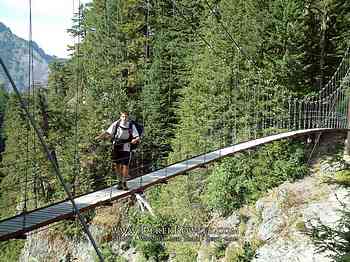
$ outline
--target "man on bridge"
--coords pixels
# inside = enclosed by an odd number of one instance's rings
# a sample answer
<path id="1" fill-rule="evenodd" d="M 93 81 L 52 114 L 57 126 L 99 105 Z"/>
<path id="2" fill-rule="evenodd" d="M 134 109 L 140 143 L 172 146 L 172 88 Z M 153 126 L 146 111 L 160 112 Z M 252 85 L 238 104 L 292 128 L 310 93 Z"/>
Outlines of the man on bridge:
<path id="1" fill-rule="evenodd" d="M 128 190 L 126 182 L 129 172 L 129 167 L 131 156 L 131 144 L 136 144 L 140 142 L 140 136 L 134 123 L 129 120 L 129 113 L 126 111 L 121 111 L 119 120 L 112 123 L 108 129 L 103 133 L 96 137 L 97 140 L 106 139 L 111 139 L 112 143 L 112 165 L 114 173 L 119 175 L 120 179 L 119 180 L 118 189 Z"/>

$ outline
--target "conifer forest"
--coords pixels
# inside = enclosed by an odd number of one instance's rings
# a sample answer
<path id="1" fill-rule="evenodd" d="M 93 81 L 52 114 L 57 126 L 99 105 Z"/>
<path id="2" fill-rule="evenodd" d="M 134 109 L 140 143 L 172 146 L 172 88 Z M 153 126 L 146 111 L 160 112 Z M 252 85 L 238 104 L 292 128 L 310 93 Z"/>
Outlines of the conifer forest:
<path id="1" fill-rule="evenodd" d="M 76 196 L 112 185 L 116 179 L 112 174 L 110 159 L 110 141 L 96 141 L 95 137 L 117 120 L 121 111 L 128 111 L 131 118 L 144 126 L 144 136 L 132 162 L 131 176 L 137 176 L 201 153 L 204 145 L 210 150 L 220 147 L 218 140 L 207 140 L 208 136 L 219 129 L 230 130 L 221 137 L 229 144 L 247 140 L 254 131 L 247 128 L 247 122 L 266 113 L 265 108 L 279 108 L 279 96 L 305 97 L 314 95 L 325 86 L 337 69 L 349 45 L 350 31 L 350 1 L 344 0 L 94 0 L 88 4 L 82 5 L 74 16 L 69 31 L 74 38 L 74 45 L 68 47 L 71 54 L 70 59 L 51 61 L 48 84 L 21 91 L 23 96 L 47 143 L 72 194 Z M 125 211 L 129 223 L 136 225 L 147 223 L 157 226 L 192 223 L 198 225 L 206 225 L 215 213 L 225 217 L 237 209 L 254 202 L 264 193 L 286 181 L 294 181 L 308 175 L 307 155 L 303 142 L 283 140 L 211 164 L 203 169 L 191 171 L 189 175 L 180 176 L 167 184 L 148 189 L 147 196 L 157 217 L 139 213 L 135 206 Z M 14 93 L 3 89 L 0 93 L 1 128 L 0 197 L 0 219 L 15 215 L 23 209 L 19 200 L 31 199 L 25 208 L 32 209 L 66 199 L 66 195 L 47 158 Z M 199 243 L 167 243 L 135 240 L 133 244 L 151 261 L 166 261 L 171 253 L 177 253 L 176 261 L 195 261 Z M 17 261 L 25 240 L 0 242 L 0 261 Z M 252 261 L 257 245 L 244 243 L 231 257 L 233 261 Z M 79 223 L 67 221 L 57 228 L 59 232 L 73 239 L 81 235 Z M 107 261 L 123 261 L 113 257 L 107 241 L 99 244 Z M 261 96 L 272 97 L 262 104 L 253 99 L 258 88 Z M 88 222 L 94 219 L 94 211 L 84 214 Z M 215 252 L 220 257 L 220 245 Z"/>

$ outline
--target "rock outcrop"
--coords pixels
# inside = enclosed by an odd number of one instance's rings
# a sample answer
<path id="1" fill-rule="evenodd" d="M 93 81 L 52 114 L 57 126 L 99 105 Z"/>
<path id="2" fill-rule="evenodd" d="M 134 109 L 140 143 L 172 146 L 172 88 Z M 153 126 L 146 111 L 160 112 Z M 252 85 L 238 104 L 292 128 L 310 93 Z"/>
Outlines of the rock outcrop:
<path id="1" fill-rule="evenodd" d="M 23 89 L 27 88 L 28 84 L 29 51 L 29 42 L 13 34 L 10 29 L 0 22 L 0 55 L 11 75 L 18 89 Z M 47 65 L 56 57 L 49 56 L 34 42 L 32 42 L 33 54 L 33 80 L 37 83 L 47 84 L 49 70 Z M 2 69 L 0 71 L 0 84 L 2 81 L 7 89 L 11 89 L 10 84 Z"/>

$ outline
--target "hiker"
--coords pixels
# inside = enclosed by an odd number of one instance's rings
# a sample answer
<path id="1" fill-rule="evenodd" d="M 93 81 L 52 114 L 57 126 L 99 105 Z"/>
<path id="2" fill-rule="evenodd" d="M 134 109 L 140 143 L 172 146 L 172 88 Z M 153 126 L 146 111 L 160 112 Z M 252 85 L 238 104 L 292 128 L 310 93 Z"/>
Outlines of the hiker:
<path id="1" fill-rule="evenodd" d="M 117 188 L 119 189 L 128 190 L 126 182 L 126 179 L 129 173 L 129 167 L 131 155 L 131 144 L 135 145 L 140 142 L 140 136 L 138 131 L 133 121 L 129 121 L 129 115 L 127 111 L 120 112 L 120 119 L 112 123 L 108 129 L 103 133 L 96 137 L 97 140 L 104 139 L 112 139 L 112 158 L 113 172 L 119 175 L 120 178 L 119 183 Z"/>

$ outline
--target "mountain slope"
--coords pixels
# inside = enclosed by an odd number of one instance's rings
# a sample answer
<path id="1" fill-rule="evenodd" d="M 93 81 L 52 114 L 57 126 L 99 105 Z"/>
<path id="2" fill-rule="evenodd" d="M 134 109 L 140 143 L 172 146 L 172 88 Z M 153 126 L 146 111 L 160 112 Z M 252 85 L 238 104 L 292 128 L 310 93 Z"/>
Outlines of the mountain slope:
<path id="1" fill-rule="evenodd" d="M 3 60 L 9 71 L 17 87 L 22 90 L 28 86 L 29 51 L 28 48 L 29 42 L 13 34 L 7 26 L 0 22 L 0 56 Z M 33 41 L 33 56 L 34 80 L 46 83 L 48 78 L 48 64 L 55 58 L 48 55 Z M 0 82 L 5 82 L 5 86 L 10 89 L 11 87 L 7 78 L 4 73 L 2 69 L 0 71 Z"/>

